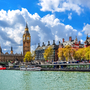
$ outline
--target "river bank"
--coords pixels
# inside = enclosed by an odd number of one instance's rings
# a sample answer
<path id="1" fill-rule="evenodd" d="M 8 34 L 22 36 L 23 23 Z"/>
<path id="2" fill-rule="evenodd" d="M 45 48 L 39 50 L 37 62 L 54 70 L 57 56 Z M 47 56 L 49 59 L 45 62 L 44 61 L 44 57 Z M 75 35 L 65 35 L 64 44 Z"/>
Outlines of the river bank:
<path id="1" fill-rule="evenodd" d="M 90 70 L 84 69 L 77 69 L 79 70 L 71 69 L 52 69 L 42 68 L 41 71 L 72 71 L 76 72 L 74 71 L 83 72 L 90 72 Z"/>
<path id="2" fill-rule="evenodd" d="M 37 65 L 33 65 L 36 67 L 41 67 L 41 70 L 39 71 L 75 71 L 86 72 L 90 72 L 90 63 L 85 63 L 81 64 L 49 64 Z M 15 67 L 17 66 L 12 66 L 14 67 L 6 67 L 6 70 L 20 70 L 20 67 L 22 66 Z M 24 65 L 23 64 L 24 68 L 31 67 L 31 65 Z M 27 71 L 27 70 L 26 69 L 26 71 Z"/>

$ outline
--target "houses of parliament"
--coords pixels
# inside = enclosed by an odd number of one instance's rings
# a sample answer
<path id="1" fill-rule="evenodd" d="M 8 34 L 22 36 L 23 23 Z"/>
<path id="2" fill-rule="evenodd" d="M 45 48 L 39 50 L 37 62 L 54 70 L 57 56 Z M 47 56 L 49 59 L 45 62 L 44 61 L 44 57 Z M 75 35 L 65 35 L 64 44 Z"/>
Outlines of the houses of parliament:
<path id="1" fill-rule="evenodd" d="M 23 39 L 23 55 L 22 53 L 20 54 L 16 54 L 18 53 L 14 54 L 13 52 L 13 48 L 11 46 L 11 50 L 10 54 L 7 52 L 4 54 L 2 51 L 1 45 L 0 48 L 0 62 L 15 61 L 13 60 L 23 61 L 23 59 L 27 51 L 30 51 L 31 38 L 28 27 L 27 23 L 26 22 L 25 32 L 24 30 Z"/>

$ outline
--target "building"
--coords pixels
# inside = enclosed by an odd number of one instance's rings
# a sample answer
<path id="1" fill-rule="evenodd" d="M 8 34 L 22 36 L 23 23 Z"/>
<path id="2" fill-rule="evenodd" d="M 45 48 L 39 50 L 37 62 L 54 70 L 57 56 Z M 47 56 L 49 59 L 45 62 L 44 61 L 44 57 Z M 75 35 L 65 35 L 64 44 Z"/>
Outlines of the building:
<path id="1" fill-rule="evenodd" d="M 5 54 L 2 52 L 1 46 L 0 49 L 0 62 L 15 61 L 15 60 L 22 61 L 23 61 L 23 57 L 22 53 L 20 54 L 15 53 L 17 54 L 13 54 L 13 48 L 11 46 L 11 51 L 10 55 L 7 51 Z"/>
<path id="2" fill-rule="evenodd" d="M 77 36 L 75 40 L 72 40 L 72 37 L 70 35 L 69 40 L 70 41 L 65 41 L 63 37 L 62 42 L 63 43 L 59 43 L 59 48 L 62 48 L 66 46 L 67 45 L 69 45 L 73 48 L 77 50 L 80 48 L 83 48 L 84 46 L 85 45 L 81 44 L 81 42 L 77 40 Z"/>
<path id="3" fill-rule="evenodd" d="M 48 45 L 46 47 L 43 41 L 43 43 L 41 47 L 39 43 L 38 42 L 38 47 L 36 48 L 35 53 L 36 55 L 35 60 L 39 60 L 37 61 L 42 60 L 44 61 L 45 60 L 43 54 L 45 50 L 46 49 L 50 46 L 51 46 L 54 51 L 52 57 L 51 55 L 51 59 L 54 61 L 57 61 L 58 59 L 58 55 L 57 54 L 59 46 L 60 45 L 56 45 L 55 43 L 55 40 L 53 40 L 53 44 L 51 45 L 50 45 L 50 41 L 48 41 Z"/>
<path id="4" fill-rule="evenodd" d="M 26 26 L 25 31 L 23 35 L 23 53 L 24 57 L 26 53 L 28 51 L 30 51 L 31 38 L 28 28 L 27 24 L 26 22 Z"/>
<path id="5" fill-rule="evenodd" d="M 1 45 L 0 48 L 0 62 L 14 61 L 16 60 L 21 61 L 23 61 L 24 56 L 28 50 L 29 52 L 30 50 L 30 46 L 31 38 L 28 28 L 27 24 L 26 22 L 25 32 L 24 30 L 23 39 L 23 55 L 21 51 L 21 54 L 16 54 L 18 53 L 14 54 L 13 52 L 13 48 L 11 46 L 11 50 L 10 54 L 7 52 L 4 54 L 2 51 Z"/>
<path id="6" fill-rule="evenodd" d="M 88 37 L 88 33 L 86 39 L 84 43 L 84 47 L 86 47 L 90 46 L 90 37 Z"/>
<path id="7" fill-rule="evenodd" d="M 55 61 L 59 60 L 58 59 L 58 54 L 57 56 L 58 50 L 58 48 L 63 48 L 67 45 L 69 45 L 73 48 L 77 50 L 80 48 L 83 48 L 84 46 L 85 45 L 81 44 L 81 42 L 77 40 L 77 36 L 75 40 L 72 40 L 72 38 L 70 35 L 69 40 L 70 41 L 65 41 L 63 37 L 62 42 L 62 44 L 59 40 L 59 45 L 57 45 L 55 44 L 55 40 L 53 40 L 53 43 L 51 46 L 49 40 L 48 43 L 48 44 L 49 45 L 45 46 L 44 41 L 41 47 L 39 43 L 38 42 L 38 46 L 35 51 L 36 56 L 35 60 L 39 60 L 37 61 L 42 60 L 44 61 L 45 60 L 43 54 L 45 49 L 46 49 L 50 46 L 52 47 L 54 51 L 52 56 L 52 60 Z"/>

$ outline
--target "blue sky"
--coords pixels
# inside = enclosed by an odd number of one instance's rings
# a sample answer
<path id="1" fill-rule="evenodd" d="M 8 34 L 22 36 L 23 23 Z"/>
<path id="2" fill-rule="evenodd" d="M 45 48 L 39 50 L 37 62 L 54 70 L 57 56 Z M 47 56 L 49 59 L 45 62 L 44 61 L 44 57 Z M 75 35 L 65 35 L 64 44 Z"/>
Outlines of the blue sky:
<path id="1" fill-rule="evenodd" d="M 66 41 L 69 40 L 69 36 L 72 36 L 72 40 L 73 38 L 74 40 L 77 35 L 78 41 L 80 40 L 83 44 L 86 39 L 87 34 L 90 35 L 90 29 L 89 31 L 90 25 L 90 0 L 18 0 L 14 1 L 10 0 L 0 0 L 0 39 L 1 43 L 0 44 L 2 48 L 3 52 L 3 53 L 8 52 L 10 53 L 10 49 L 12 45 L 14 53 L 21 53 L 23 50 L 22 46 L 23 46 L 22 38 L 25 28 L 25 22 L 27 21 L 31 38 L 31 49 L 34 50 L 37 46 L 37 45 L 39 42 L 41 46 L 44 41 L 46 45 L 49 40 L 52 45 L 52 42 L 54 39 L 57 45 L 60 40 L 62 43 L 62 38 L 65 38 Z"/>

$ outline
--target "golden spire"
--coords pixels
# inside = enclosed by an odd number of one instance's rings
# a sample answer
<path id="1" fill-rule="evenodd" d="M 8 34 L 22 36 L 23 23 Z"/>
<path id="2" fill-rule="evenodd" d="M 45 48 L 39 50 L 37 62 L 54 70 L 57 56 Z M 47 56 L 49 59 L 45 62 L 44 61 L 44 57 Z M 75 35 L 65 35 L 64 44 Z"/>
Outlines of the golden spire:
<path id="1" fill-rule="evenodd" d="M 28 31 L 28 26 L 26 21 L 26 26 L 25 31 Z"/>

